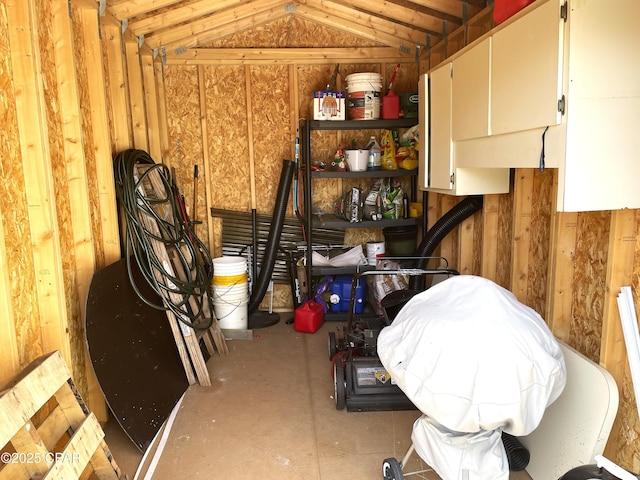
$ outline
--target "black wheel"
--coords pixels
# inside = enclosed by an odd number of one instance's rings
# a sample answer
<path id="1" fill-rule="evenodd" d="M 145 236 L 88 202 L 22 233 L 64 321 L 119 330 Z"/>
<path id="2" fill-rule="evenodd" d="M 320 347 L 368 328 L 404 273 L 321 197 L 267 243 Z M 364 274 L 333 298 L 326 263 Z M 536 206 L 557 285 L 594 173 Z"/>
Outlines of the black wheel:
<path id="1" fill-rule="evenodd" d="M 394 458 L 388 458 L 383 461 L 382 468 L 383 480 L 403 480 L 404 478 L 402 470 L 402 466 L 398 460 Z"/>
<path id="2" fill-rule="evenodd" d="M 336 333 L 334 332 L 329 332 L 328 335 L 329 360 L 333 360 L 334 356 L 336 355 L 338 350 L 337 347 Z"/>
<path id="3" fill-rule="evenodd" d="M 338 360 L 334 362 L 334 397 L 337 410 L 341 410 L 345 408 L 346 404 L 346 390 L 345 369 L 344 362 Z"/>

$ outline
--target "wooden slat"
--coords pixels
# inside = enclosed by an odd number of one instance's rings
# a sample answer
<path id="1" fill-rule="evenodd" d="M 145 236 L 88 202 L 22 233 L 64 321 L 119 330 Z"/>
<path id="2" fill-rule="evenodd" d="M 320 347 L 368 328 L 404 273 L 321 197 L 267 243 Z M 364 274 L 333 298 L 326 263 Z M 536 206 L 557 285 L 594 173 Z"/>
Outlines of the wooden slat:
<path id="1" fill-rule="evenodd" d="M 211 176 L 210 150 L 209 143 L 209 135 L 207 117 L 208 108 L 207 103 L 205 70 L 203 66 L 198 66 L 198 77 L 201 119 L 202 143 L 204 171 L 205 211 L 205 215 L 201 217 L 198 213 L 198 218 L 202 218 L 207 228 L 208 250 L 212 251 L 214 244 L 213 220 L 208 213 L 212 206 L 212 190 L 215 186 L 215 180 Z"/>
<path id="2" fill-rule="evenodd" d="M 192 47 L 205 44 L 212 40 L 206 35 L 210 30 L 214 31 L 228 25 L 232 28 L 227 32 L 240 31 L 277 19 L 288 14 L 285 8 L 288 0 L 263 0 L 259 2 L 249 2 L 239 7 L 212 14 L 204 18 L 199 18 L 185 24 L 170 29 L 157 31 L 145 36 L 145 43 L 152 48 L 158 48 L 165 45 L 169 49 L 179 47 Z"/>
<path id="3" fill-rule="evenodd" d="M 108 11 L 120 20 L 122 20 L 148 12 L 182 2 L 182 0 L 110 0 L 109 2 Z"/>
<path id="4" fill-rule="evenodd" d="M 132 146 L 130 117 L 129 112 L 129 103 L 127 98 L 125 65 L 123 53 L 123 47 L 120 23 L 109 15 L 102 15 L 101 20 L 102 28 L 104 33 L 103 38 L 104 48 L 106 52 L 108 98 L 111 118 L 112 147 L 115 154 Z"/>
<path id="5" fill-rule="evenodd" d="M 474 230 L 475 220 L 472 215 L 471 217 L 466 219 L 460 224 L 458 244 L 458 267 L 457 269 L 460 274 L 473 274 L 474 258 Z"/>
<path id="6" fill-rule="evenodd" d="M 134 148 L 149 152 L 149 143 L 147 135 L 147 123 L 144 92 L 140 52 L 138 40 L 125 32 L 124 41 L 126 61 L 127 79 L 127 86 L 129 94 L 129 100 L 133 138 L 133 144 Z"/>
<path id="7" fill-rule="evenodd" d="M 200 386 L 211 386 L 211 381 L 199 344 L 199 340 L 193 328 L 179 321 L 173 311 L 167 309 L 167 315 L 169 319 L 179 352 L 183 344 L 187 351 L 192 364 L 188 365 L 183 356 L 181 356 L 188 379 L 192 368 Z M 165 283 L 164 275 L 177 278 L 173 265 L 164 244 L 157 240 L 150 238 L 149 240 L 155 254 L 162 264 L 165 272 L 161 273 L 154 269 L 154 275 L 159 283 Z M 139 188 L 146 190 L 145 197 L 153 190 L 158 198 L 166 198 L 167 192 L 159 191 L 157 185 L 163 184 L 157 178 L 159 174 L 157 169 L 149 172 L 146 178 L 149 183 L 142 182 Z M 162 238 L 160 230 L 155 220 L 141 210 L 139 218 L 146 230 L 158 238 Z M 163 297 L 164 302 L 170 301 L 176 304 L 181 304 L 183 299 L 179 294 L 167 291 L 168 299 Z M 175 331 L 177 325 L 182 341 Z M 171 222 L 172 218 L 165 218 L 166 221 Z"/>
<path id="8" fill-rule="evenodd" d="M 572 306 L 572 298 L 574 287 L 575 256 L 577 233 L 577 213 L 563 213 L 557 212 L 552 223 L 551 238 L 549 280 L 546 318 L 554 335 L 564 341 L 569 341 Z"/>
<path id="9" fill-rule="evenodd" d="M 17 453 L 25 456 L 29 461 L 24 462 L 24 467 L 28 474 L 28 478 L 42 478 L 45 473 L 49 470 L 49 465 L 47 462 L 47 456 L 49 452 L 39 437 L 34 426 L 31 422 L 26 422 L 15 434 L 12 438 L 11 442 Z"/>
<path id="10" fill-rule="evenodd" d="M 390 34 L 371 26 L 350 22 L 346 19 L 328 14 L 327 13 L 305 5 L 298 5 L 295 11 L 296 16 L 337 29 L 346 31 L 351 34 L 356 36 L 361 37 L 381 45 L 392 47 L 400 54 L 401 53 L 415 57 L 415 43 L 405 38 L 400 38 L 395 34 Z"/>
<path id="11" fill-rule="evenodd" d="M 335 18 L 340 22 L 336 25 L 342 26 L 346 25 L 352 32 L 355 24 L 360 28 L 365 27 L 369 27 L 388 36 L 387 39 L 394 38 L 393 43 L 389 44 L 399 51 L 400 44 L 412 51 L 415 45 L 426 46 L 426 34 L 425 30 L 419 23 L 415 23 L 415 29 L 409 26 L 396 23 L 338 3 L 331 3 L 320 0 L 303 0 L 305 5 L 314 9 L 319 12 Z M 376 37 L 377 43 L 384 43 L 382 37 Z M 295 11 L 302 15 L 299 6 Z M 438 33 L 440 32 L 441 24 L 438 28 Z"/>
<path id="12" fill-rule="evenodd" d="M 527 292 L 528 284 L 530 234 L 532 214 L 533 180 L 533 169 L 516 169 L 514 189 L 513 230 L 513 250 L 511 266 L 511 290 L 521 303 L 528 304 Z"/>
<path id="13" fill-rule="evenodd" d="M 94 143 L 90 147 L 94 149 L 100 211 L 100 223 L 102 231 L 102 249 L 104 256 L 104 265 L 98 265 L 98 268 L 112 264 L 120 258 L 120 246 L 118 226 L 118 218 L 116 208 L 112 156 L 106 98 L 105 94 L 106 90 L 100 33 L 100 28 L 97 11 L 93 9 L 82 9 L 82 34 L 85 47 L 84 58 L 89 86 L 87 91 L 90 101 L 91 125 Z"/>
<path id="14" fill-rule="evenodd" d="M 251 80 L 251 66 L 245 66 L 245 80 L 247 128 L 248 149 L 250 180 L 250 205 L 252 210 L 255 210 L 257 206 L 256 197 L 255 161 L 254 149 L 252 103 Z"/>
<path id="15" fill-rule="evenodd" d="M 94 414 L 92 413 L 82 420 L 81 424 L 74 432 L 70 440 L 61 452 L 57 453 L 59 460 L 53 463 L 51 467 L 43 479 L 50 480 L 55 480 L 78 479 L 86 467 L 95 456 L 97 464 L 101 464 L 100 473 L 97 478 L 104 479 L 112 479 L 117 480 L 118 477 L 108 462 L 101 448 L 104 434 Z M 98 450 L 98 454 L 94 453 Z"/>
<path id="16" fill-rule="evenodd" d="M 631 392 L 631 388 L 625 388 L 625 378 L 627 374 L 629 362 L 617 302 L 617 297 L 622 286 L 631 285 L 630 279 L 634 277 L 634 269 L 636 265 L 634 261 L 640 232 L 640 211 L 627 209 L 612 212 L 606 281 L 606 291 L 600 355 L 600 363 L 612 374 L 620 389 L 622 399 L 632 403 L 623 392 Z M 621 445 L 628 441 L 622 437 L 622 432 L 627 430 L 630 425 L 634 425 L 637 420 L 633 421 L 627 417 L 623 420 L 618 417 L 609 439 L 604 454 L 609 458 L 616 458 Z M 624 410 L 631 415 L 637 415 L 637 407 Z M 639 294 L 635 290 L 634 295 Z"/>
<path id="17" fill-rule="evenodd" d="M 481 276 L 496 282 L 497 276 L 498 227 L 498 225 L 500 215 L 499 195 L 485 195 L 483 205 L 482 251 L 481 268 Z"/>
<path id="18" fill-rule="evenodd" d="M 162 162 L 162 151 L 160 129 L 159 115 L 157 98 L 155 73 L 153 53 L 149 48 L 143 45 L 140 51 L 140 55 L 141 69 L 143 84 L 144 103 L 146 115 L 148 143 L 149 147 L 148 151 L 151 157 L 158 162 Z"/>
<path id="19" fill-rule="evenodd" d="M 172 9 L 159 11 L 155 14 L 151 14 L 129 22 L 129 27 L 135 35 L 146 35 L 156 30 L 163 29 L 201 17 L 229 8 L 235 7 L 244 3 L 247 0 L 217 0 L 214 2 L 210 0 L 199 0 L 185 5 L 180 5 Z"/>
<path id="20" fill-rule="evenodd" d="M 414 62 L 415 58 L 389 47 L 354 47 L 350 48 L 303 48 L 243 49 L 237 48 L 227 49 L 223 48 L 211 49 L 189 49 L 181 53 L 168 52 L 166 58 L 166 65 L 229 65 L 262 64 L 272 65 L 276 63 L 281 64 L 320 64 L 345 62 L 372 63 L 390 62 L 397 63 L 397 61 Z"/>
<path id="21" fill-rule="evenodd" d="M 155 77 L 156 81 L 156 103 L 158 111 L 159 132 L 162 155 L 157 161 L 161 161 L 171 167 L 171 159 L 169 153 L 169 141 L 166 104 L 164 78 L 164 74 L 162 62 L 162 58 L 159 54 L 156 58 L 154 62 Z"/>
<path id="22" fill-rule="evenodd" d="M 55 206 L 55 191 L 48 147 L 46 116 L 44 110 L 40 58 L 40 50 L 38 46 L 38 27 L 34 21 L 35 0 L 6 0 L 10 42 L 12 46 L 13 83 L 16 94 L 16 105 L 25 182 L 25 193 L 28 204 L 30 238 L 32 246 L 38 301 L 38 309 L 43 315 L 40 327 L 43 351 L 49 351 L 60 349 L 67 360 L 71 360 L 68 319 L 60 250 L 60 245 Z"/>
<path id="23" fill-rule="evenodd" d="M 0 384 L 6 383 L 19 369 L 19 360 L 18 349 L 14 319 L 14 313 L 12 305 L 12 297 L 11 284 L 9 276 L 9 269 L 7 263 L 7 254 L 3 222 L 0 220 L 0 336 L 3 340 L 0 350 Z"/>
<path id="24" fill-rule="evenodd" d="M 392 18 L 399 23 L 418 25 L 427 31 L 442 34 L 442 19 L 416 10 L 411 8 L 388 2 L 383 0 L 374 2 L 367 0 L 341 0 L 337 3 L 344 6 L 348 6 L 360 10 L 368 11 L 381 16 Z M 458 26 L 454 22 L 450 22 L 452 30 Z M 328 1 L 329 4 L 334 2 Z"/>

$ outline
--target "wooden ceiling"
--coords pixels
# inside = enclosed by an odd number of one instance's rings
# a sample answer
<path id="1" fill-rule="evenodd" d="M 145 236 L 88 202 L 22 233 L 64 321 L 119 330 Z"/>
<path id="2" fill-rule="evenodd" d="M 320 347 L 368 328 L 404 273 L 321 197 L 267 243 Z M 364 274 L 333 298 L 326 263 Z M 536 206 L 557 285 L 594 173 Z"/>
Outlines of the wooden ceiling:
<path id="1" fill-rule="evenodd" d="M 106 10 L 117 19 L 144 44 L 153 49 L 164 47 L 171 50 L 200 47 L 229 35 L 262 25 L 288 15 L 292 15 L 345 31 L 367 39 L 381 46 L 397 48 L 403 53 L 410 53 L 418 47 L 427 48 L 439 41 L 487 6 L 487 0 L 293 0 L 106 0 Z"/>

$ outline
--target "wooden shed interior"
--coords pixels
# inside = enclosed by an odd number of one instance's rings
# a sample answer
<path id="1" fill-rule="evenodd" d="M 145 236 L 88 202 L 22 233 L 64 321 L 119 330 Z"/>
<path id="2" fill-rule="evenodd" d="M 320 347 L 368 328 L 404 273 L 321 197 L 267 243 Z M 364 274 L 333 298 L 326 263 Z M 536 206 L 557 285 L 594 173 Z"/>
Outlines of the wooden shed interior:
<path id="1" fill-rule="evenodd" d="M 341 66 L 338 87 L 343 88 L 345 75 L 365 71 L 381 73 L 386 85 L 397 65 L 401 65 L 394 88 L 397 93 L 417 92 L 418 77 L 494 28 L 491 1 L 482 0 L 339 0 L 0 0 L 0 117 L 2 121 L 0 153 L 0 380 L 3 384 L 38 356 L 60 349 L 81 394 L 100 421 L 107 421 L 107 409 L 86 354 L 84 331 L 85 300 L 93 274 L 122 257 L 112 161 L 115 154 L 129 148 L 146 150 L 154 160 L 172 166 L 192 218 L 202 221 L 197 231 L 215 257 L 221 255 L 221 222 L 209 213 L 211 208 L 272 215 L 282 160 L 293 159 L 299 119 L 311 118 L 312 93 L 325 87 L 337 62 Z M 461 273 L 485 276 L 515 293 L 519 300 L 539 312 L 557 337 L 612 372 L 620 391 L 620 407 L 605 455 L 630 471 L 640 471 L 640 423 L 616 299 L 621 287 L 629 284 L 636 299 L 640 296 L 640 217 L 637 209 L 565 212 L 557 209 L 558 168 L 512 168 L 509 193 L 485 195 L 483 208 L 452 231 L 437 250 Z M 426 198 L 426 222 L 429 227 L 462 198 L 430 192 Z M 341 180 L 325 182 L 313 199 L 329 205 L 345 188 Z M 379 229 L 346 232 L 345 244 L 382 239 Z M 289 285 L 275 285 L 274 308 L 292 309 Z M 339 139 L 328 135 L 322 148 L 331 155 Z M 606 44 L 612 32 L 592 32 Z M 286 215 L 294 216 L 291 200 Z M 196 164 L 201 175 L 193 178 Z"/>

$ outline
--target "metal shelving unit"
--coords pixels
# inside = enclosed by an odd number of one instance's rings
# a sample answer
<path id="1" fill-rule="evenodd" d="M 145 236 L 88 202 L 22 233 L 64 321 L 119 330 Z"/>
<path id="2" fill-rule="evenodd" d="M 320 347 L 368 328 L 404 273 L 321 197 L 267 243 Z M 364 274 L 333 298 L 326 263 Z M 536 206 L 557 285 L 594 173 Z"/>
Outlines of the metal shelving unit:
<path id="1" fill-rule="evenodd" d="M 370 178 L 393 177 L 411 177 L 411 195 L 415 198 L 417 190 L 417 169 L 409 170 L 400 169 L 391 171 L 384 170 L 353 172 L 317 171 L 311 169 L 311 131 L 318 130 L 365 130 L 404 129 L 417 125 L 418 119 L 381 120 L 362 120 L 328 121 L 306 120 L 302 124 L 300 136 L 301 150 L 301 161 L 299 166 L 303 174 L 304 211 L 299 217 L 305 228 L 307 248 L 309 253 L 309 246 L 313 246 L 313 230 L 319 228 L 343 230 L 349 228 L 382 228 L 396 226 L 418 225 L 421 220 L 417 218 L 397 219 L 385 219 L 377 221 L 348 222 L 333 215 L 312 215 L 312 180 L 327 178 Z M 374 268 L 373 266 L 345 267 L 313 267 L 311 256 L 307 254 L 307 260 L 306 271 L 310 297 L 313 298 L 313 278 L 323 275 L 353 274 L 365 270 Z M 345 315 L 338 314 L 331 314 L 331 320 L 344 320 Z"/>

